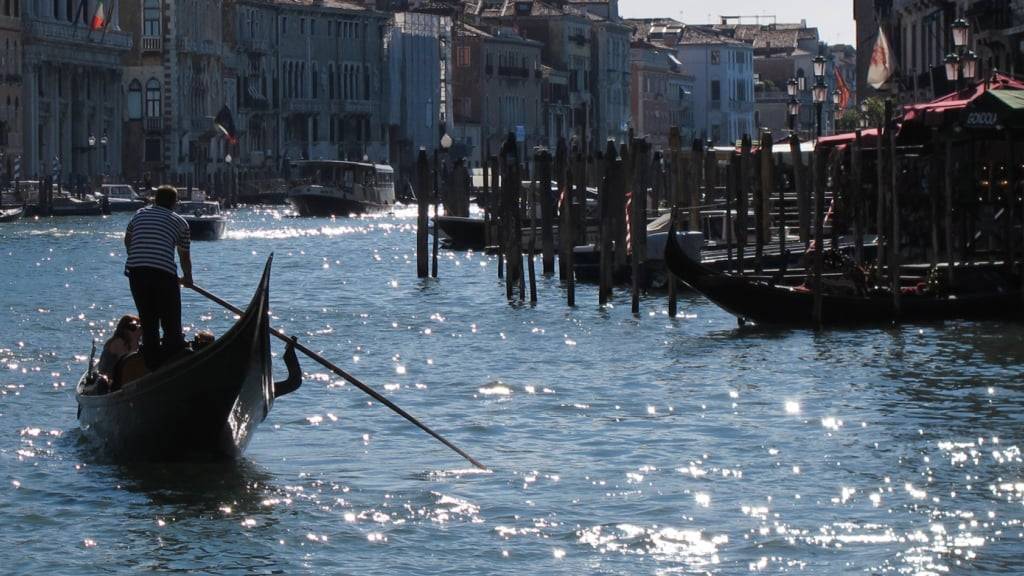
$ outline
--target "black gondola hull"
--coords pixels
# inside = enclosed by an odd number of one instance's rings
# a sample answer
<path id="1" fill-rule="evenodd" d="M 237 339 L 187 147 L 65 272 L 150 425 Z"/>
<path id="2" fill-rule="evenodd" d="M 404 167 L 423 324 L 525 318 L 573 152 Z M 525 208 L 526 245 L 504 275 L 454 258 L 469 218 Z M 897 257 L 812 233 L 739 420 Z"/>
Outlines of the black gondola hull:
<path id="1" fill-rule="evenodd" d="M 266 417 L 272 407 L 274 394 L 271 372 L 268 307 L 270 262 L 268 261 L 263 278 L 246 312 L 230 330 L 208 347 L 172 362 L 114 392 L 101 395 L 84 394 L 83 383 L 78 386 L 79 420 L 82 434 L 113 459 L 126 461 L 145 460 L 171 460 L 197 456 L 234 458 L 244 451 L 257 427 Z"/>
<path id="2" fill-rule="evenodd" d="M 482 250 L 485 246 L 485 221 L 481 218 L 450 216 L 438 216 L 435 220 L 435 226 L 446 236 L 451 247 Z"/>
<path id="3" fill-rule="evenodd" d="M 830 325 L 874 324 L 898 321 L 939 321 L 951 319 L 980 319 L 984 318 L 1017 319 L 1021 317 L 1022 301 L 1020 292 L 1002 289 L 997 286 L 988 291 L 951 295 L 908 294 L 901 297 L 898 311 L 890 293 L 862 296 L 822 295 L 822 323 Z M 695 261 L 678 248 L 673 240 L 666 244 L 665 258 L 668 269 L 678 278 L 722 308 L 741 319 L 761 324 L 808 326 L 814 324 L 814 294 L 810 291 L 768 284 L 718 272 Z"/>

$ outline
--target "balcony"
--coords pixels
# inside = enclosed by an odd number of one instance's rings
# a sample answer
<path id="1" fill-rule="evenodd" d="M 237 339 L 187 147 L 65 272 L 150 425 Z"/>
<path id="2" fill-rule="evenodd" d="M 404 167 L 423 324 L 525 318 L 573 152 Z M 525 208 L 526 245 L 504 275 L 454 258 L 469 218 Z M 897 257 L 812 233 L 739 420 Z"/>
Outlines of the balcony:
<path id="1" fill-rule="evenodd" d="M 141 37 L 141 51 L 144 53 L 158 53 L 162 52 L 162 38 L 158 37 Z"/>
<path id="2" fill-rule="evenodd" d="M 145 132 L 150 133 L 159 133 L 163 131 L 163 118 L 158 116 L 159 117 L 146 117 L 144 120 L 144 126 Z"/>
<path id="3" fill-rule="evenodd" d="M 219 56 L 222 52 L 222 44 L 208 40 L 198 40 L 186 37 L 179 37 L 177 40 L 177 48 L 179 52 L 211 56 Z"/>
<path id="4" fill-rule="evenodd" d="M 258 53 L 270 53 L 270 42 L 265 38 L 243 37 L 238 40 L 238 44 L 241 49 L 251 52 Z"/>
<path id="5" fill-rule="evenodd" d="M 348 101 L 336 101 L 332 102 L 331 109 L 332 112 L 342 114 L 359 114 L 366 115 L 374 113 L 374 102 L 369 100 L 350 100 Z"/>
<path id="6" fill-rule="evenodd" d="M 93 33 L 87 26 L 55 21 L 29 20 L 24 23 L 26 39 L 73 43 L 91 46 L 100 46 L 122 50 L 129 50 L 132 46 L 131 36 L 123 32 L 109 30 L 102 34 Z"/>
<path id="7" fill-rule="evenodd" d="M 292 98 L 287 100 L 285 107 L 285 112 L 292 114 L 310 114 L 319 112 L 323 107 L 319 100 L 310 98 Z"/>

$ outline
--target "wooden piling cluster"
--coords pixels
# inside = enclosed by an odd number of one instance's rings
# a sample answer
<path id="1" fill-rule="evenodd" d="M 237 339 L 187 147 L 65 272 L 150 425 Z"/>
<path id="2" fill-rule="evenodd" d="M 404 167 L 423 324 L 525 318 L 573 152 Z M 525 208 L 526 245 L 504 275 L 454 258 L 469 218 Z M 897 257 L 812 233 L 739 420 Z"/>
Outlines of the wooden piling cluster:
<path id="1" fill-rule="evenodd" d="M 631 137 L 619 146 L 610 140 L 602 150 L 589 154 L 581 140 L 559 141 L 554 152 L 542 147 L 532 149 L 533 177 L 524 185 L 524 163 L 513 134 L 484 167 L 484 199 L 487 245 L 498 247 L 498 274 L 505 282 L 507 299 L 525 301 L 528 277 L 531 303 L 538 301 L 535 259 L 540 261 L 545 277 L 558 272 L 569 306 L 576 306 L 575 247 L 585 244 L 588 224 L 597 228 L 598 303 L 608 305 L 618 282 L 629 274 L 631 311 L 639 315 L 647 250 L 647 221 L 661 209 L 670 209 L 676 230 L 715 230 L 703 219 L 709 209 L 725 210 L 712 215 L 725 221 L 725 268 L 737 275 L 765 276 L 769 256 L 776 247 L 781 264 L 767 279 L 771 284 L 784 280 L 789 251 L 803 251 L 806 271 L 805 286 L 814 293 L 814 324 L 828 323 L 822 316 L 826 251 L 838 249 L 841 235 L 851 234 L 852 266 L 874 265 L 873 288 L 886 286 L 898 315 L 903 291 L 904 259 L 920 258 L 934 269 L 945 266 L 943 284 L 952 287 L 958 267 L 974 253 L 1004 249 L 1006 271 L 1013 275 L 1018 251 L 1024 251 L 1024 235 L 1014 232 L 1023 210 L 1013 136 L 1006 134 L 1007 167 L 997 172 L 994 160 L 978 171 L 987 181 L 977 194 L 1001 205 L 993 223 L 976 224 L 956 202 L 971 202 L 965 195 L 976 153 L 957 156 L 956 146 L 964 143 L 950 130 L 932 129 L 931 155 L 924 168 L 907 168 L 917 155 L 905 155 L 891 101 L 875 132 L 858 130 L 840 145 L 818 145 L 807 155 L 795 135 L 788 137 L 788 162 L 776 149 L 771 131 L 744 136 L 732 151 L 710 148 L 697 139 L 684 151 L 679 130 L 671 129 L 668 150 L 654 150 L 644 138 Z M 430 190 L 430 169 L 424 152 L 417 164 L 419 188 Z M 598 193 L 594 222 L 587 222 L 587 185 L 596 182 Z M 678 280 L 668 275 L 669 316 L 678 314 Z M 425 238 L 417 237 L 417 269 L 422 277 L 427 269 Z M 428 215 L 425 201 L 420 207 L 420 227 Z M 877 239 L 873 248 L 864 239 L 873 231 Z M 719 173 L 724 167 L 724 186 L 718 188 Z M 788 226 L 795 203 L 794 227 Z M 919 197 L 909 196 L 916 185 Z"/>

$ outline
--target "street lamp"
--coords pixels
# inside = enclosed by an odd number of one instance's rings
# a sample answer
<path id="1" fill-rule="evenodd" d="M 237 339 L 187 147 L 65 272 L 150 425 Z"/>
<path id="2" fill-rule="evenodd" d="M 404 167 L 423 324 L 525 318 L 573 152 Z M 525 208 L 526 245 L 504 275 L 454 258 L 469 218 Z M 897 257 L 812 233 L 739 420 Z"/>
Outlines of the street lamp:
<path id="1" fill-rule="evenodd" d="M 978 56 L 968 48 L 969 40 L 969 25 L 962 17 L 953 22 L 951 28 L 954 48 L 954 52 L 947 55 L 944 61 L 947 80 L 951 82 L 956 82 L 956 89 L 958 93 L 963 90 L 964 80 L 971 80 L 976 76 Z"/>
<path id="2" fill-rule="evenodd" d="M 828 89 L 824 82 L 823 78 L 819 78 L 813 89 L 813 101 L 815 105 L 816 113 L 816 133 L 819 138 L 822 136 L 822 112 L 823 106 L 828 98 Z"/>
<path id="3" fill-rule="evenodd" d="M 959 18 L 951 24 L 951 26 L 954 45 L 956 49 L 962 49 L 966 47 L 968 43 L 969 29 L 969 25 L 963 18 Z"/>
<path id="4" fill-rule="evenodd" d="M 799 114 L 800 104 L 796 97 L 792 96 L 787 104 L 787 108 L 789 123 L 789 128 L 791 132 L 796 130 L 796 119 Z"/>
<path id="5" fill-rule="evenodd" d="M 813 66 L 814 76 L 817 78 L 823 78 L 825 74 L 825 70 L 826 60 L 822 55 L 817 55 L 813 60 Z"/>
<path id="6" fill-rule="evenodd" d="M 825 82 L 825 77 L 826 59 L 820 54 L 812 60 L 815 83 L 812 90 L 812 98 L 815 105 L 816 115 L 816 134 L 820 139 L 823 130 L 822 121 L 822 109 L 824 104 L 828 99 L 828 88 Z"/>

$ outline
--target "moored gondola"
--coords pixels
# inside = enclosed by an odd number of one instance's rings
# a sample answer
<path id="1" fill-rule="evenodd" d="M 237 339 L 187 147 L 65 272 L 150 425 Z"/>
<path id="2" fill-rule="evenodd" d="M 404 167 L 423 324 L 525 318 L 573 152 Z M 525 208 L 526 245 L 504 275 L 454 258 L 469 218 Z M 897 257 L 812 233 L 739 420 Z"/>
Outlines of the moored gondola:
<path id="1" fill-rule="evenodd" d="M 79 410 L 78 418 L 84 436 L 98 445 L 104 453 L 118 460 L 168 460 L 194 456 L 237 457 L 243 452 L 257 427 L 266 417 L 273 405 L 275 390 L 272 378 L 268 311 L 271 259 L 268 259 L 261 281 L 246 311 L 224 335 L 199 351 L 189 353 L 160 367 L 157 371 L 128 382 L 114 391 L 100 394 L 91 392 L 88 373 L 75 389 Z"/>
<path id="2" fill-rule="evenodd" d="M 886 290 L 867 291 L 862 295 L 822 294 L 821 322 L 828 325 L 842 325 L 904 321 L 938 321 L 957 318 L 970 319 L 984 318 L 1019 319 L 1022 315 L 1022 301 L 1020 291 L 1011 288 L 1020 284 L 1010 279 L 993 278 L 966 289 L 935 293 L 926 291 L 902 295 L 898 311 L 891 293 Z M 715 271 L 689 257 L 674 240 L 666 243 L 665 264 L 675 276 L 742 321 L 750 321 L 761 324 L 807 326 L 814 324 L 814 293 L 806 288 L 775 285 Z M 674 226 L 669 233 L 675 239 Z"/>

